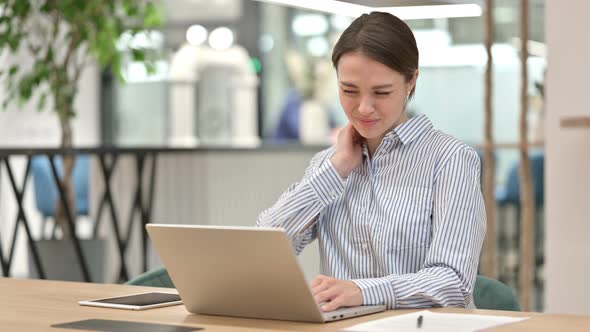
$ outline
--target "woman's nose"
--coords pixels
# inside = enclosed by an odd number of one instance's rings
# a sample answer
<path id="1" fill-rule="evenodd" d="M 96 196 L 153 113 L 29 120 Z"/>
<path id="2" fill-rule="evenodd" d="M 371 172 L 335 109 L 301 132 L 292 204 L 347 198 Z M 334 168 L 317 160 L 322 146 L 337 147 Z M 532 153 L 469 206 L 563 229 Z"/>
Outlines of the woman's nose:
<path id="1" fill-rule="evenodd" d="M 374 110 L 374 102 L 373 98 L 367 97 L 363 97 L 360 101 L 358 109 L 359 113 L 364 114 L 369 114 L 373 112 Z"/>

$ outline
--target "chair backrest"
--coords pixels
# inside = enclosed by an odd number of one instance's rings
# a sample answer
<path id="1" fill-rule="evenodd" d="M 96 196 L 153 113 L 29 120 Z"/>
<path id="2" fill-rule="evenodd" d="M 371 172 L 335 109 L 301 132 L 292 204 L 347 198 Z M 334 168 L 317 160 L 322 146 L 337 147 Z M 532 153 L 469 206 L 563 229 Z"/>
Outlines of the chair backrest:
<path id="1" fill-rule="evenodd" d="M 171 288 L 175 288 L 173 283 L 165 268 L 161 268 L 153 270 L 144 273 L 126 282 L 126 284 L 132 285 L 145 286 L 160 287 Z"/>
<path id="2" fill-rule="evenodd" d="M 520 304 L 513 290 L 501 282 L 487 277 L 478 275 L 476 281 L 473 297 L 474 297 L 475 306 L 479 309 L 497 310 L 520 311 Z"/>
<path id="3" fill-rule="evenodd" d="M 53 217 L 55 213 L 56 202 L 58 198 L 58 190 L 52 174 L 50 162 L 47 156 L 34 156 L 31 161 L 31 169 L 33 177 L 35 200 L 38 210 L 46 217 Z M 77 215 L 88 215 L 89 211 L 89 176 L 90 158 L 86 155 L 79 155 L 76 159 L 76 163 L 73 172 L 73 179 L 76 198 L 76 209 Z M 61 158 L 57 156 L 56 161 L 57 172 L 60 177 L 63 175 L 63 162 Z"/>
<path id="4" fill-rule="evenodd" d="M 534 186 L 535 201 L 537 206 L 542 206 L 544 202 L 544 153 L 535 153 L 530 156 L 531 166 L 531 170 Z M 516 161 L 510 169 L 507 180 L 507 183 L 505 187 L 505 192 L 500 199 L 500 203 L 505 204 L 513 204 L 520 205 L 520 161 Z"/>
<path id="5" fill-rule="evenodd" d="M 498 310 L 520 311 L 520 305 L 516 296 L 512 290 L 507 286 L 499 281 L 483 276 L 478 275 L 476 281 L 474 292 L 474 298 L 475 304 L 478 309 Z M 171 288 L 175 287 L 170 277 L 165 268 L 159 268 L 144 273 L 128 281 L 126 284 L 133 285 Z"/>

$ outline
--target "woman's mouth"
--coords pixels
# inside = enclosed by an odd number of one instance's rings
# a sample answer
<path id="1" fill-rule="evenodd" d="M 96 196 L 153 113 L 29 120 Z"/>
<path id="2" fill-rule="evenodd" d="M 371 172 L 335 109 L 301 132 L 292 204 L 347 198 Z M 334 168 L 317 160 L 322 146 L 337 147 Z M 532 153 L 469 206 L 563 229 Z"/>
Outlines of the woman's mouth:
<path id="1" fill-rule="evenodd" d="M 362 126 L 367 127 L 369 128 L 374 126 L 377 124 L 379 120 L 375 119 L 359 119 L 359 122 Z"/>

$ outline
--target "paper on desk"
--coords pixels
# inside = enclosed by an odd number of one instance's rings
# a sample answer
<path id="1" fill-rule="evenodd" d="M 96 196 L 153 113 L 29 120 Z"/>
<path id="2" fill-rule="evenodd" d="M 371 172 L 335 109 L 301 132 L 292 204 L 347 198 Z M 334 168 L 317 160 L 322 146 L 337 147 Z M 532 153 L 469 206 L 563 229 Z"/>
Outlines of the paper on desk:
<path id="1" fill-rule="evenodd" d="M 384 331 L 406 331 L 435 332 L 444 332 L 448 331 L 457 332 L 471 332 L 506 324 L 514 323 L 528 319 L 530 317 L 515 317 L 484 315 L 444 313 L 437 313 L 426 310 L 422 311 L 385 318 L 355 325 L 344 329 L 346 331 L 362 332 L 369 331 L 373 331 L 377 332 Z M 422 323 L 420 328 L 417 327 L 418 316 L 422 316 Z"/>

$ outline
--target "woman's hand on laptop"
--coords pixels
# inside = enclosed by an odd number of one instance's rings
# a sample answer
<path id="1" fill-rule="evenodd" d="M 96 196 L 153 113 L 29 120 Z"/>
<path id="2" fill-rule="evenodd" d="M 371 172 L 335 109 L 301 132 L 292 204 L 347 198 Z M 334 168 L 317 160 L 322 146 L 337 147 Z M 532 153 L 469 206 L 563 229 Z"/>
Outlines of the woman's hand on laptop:
<path id="1" fill-rule="evenodd" d="M 318 275 L 311 283 L 311 287 L 314 298 L 319 303 L 326 303 L 321 308 L 322 311 L 330 311 L 335 310 L 341 307 L 345 307 L 358 306 L 363 304 L 363 298 L 361 290 L 354 282 L 347 280 L 342 280 L 322 275 Z"/>

